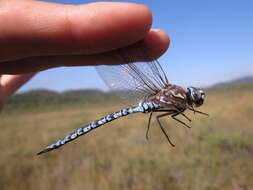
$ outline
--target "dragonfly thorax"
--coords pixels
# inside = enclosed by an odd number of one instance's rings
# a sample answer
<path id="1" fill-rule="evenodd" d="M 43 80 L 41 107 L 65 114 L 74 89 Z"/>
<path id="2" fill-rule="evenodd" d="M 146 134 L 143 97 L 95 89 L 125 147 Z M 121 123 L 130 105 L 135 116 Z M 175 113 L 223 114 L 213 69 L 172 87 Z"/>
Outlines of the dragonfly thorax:
<path id="1" fill-rule="evenodd" d="M 188 90 L 187 93 L 187 97 L 188 103 L 189 105 L 193 105 L 197 107 L 201 106 L 204 103 L 205 93 L 203 90 L 203 89 L 192 87 L 188 87 L 187 90 Z"/>

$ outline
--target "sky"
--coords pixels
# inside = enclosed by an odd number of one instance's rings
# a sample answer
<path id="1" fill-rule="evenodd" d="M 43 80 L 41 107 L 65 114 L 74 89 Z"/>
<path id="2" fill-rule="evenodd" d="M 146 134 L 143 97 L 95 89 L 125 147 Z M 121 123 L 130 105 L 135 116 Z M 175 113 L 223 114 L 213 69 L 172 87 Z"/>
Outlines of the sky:
<path id="1" fill-rule="evenodd" d="M 153 23 L 152 28 L 157 28 L 165 30 L 169 34 L 171 41 L 170 48 L 159 60 L 168 76 L 169 80 L 173 83 L 184 86 L 198 86 L 205 87 L 219 82 L 226 81 L 253 74 L 253 0 L 159 0 L 145 0 L 133 1 L 128 0 L 120 2 L 133 2 L 147 5 L 151 8 L 153 16 Z M 74 67 L 70 68 L 57 68 L 41 72 L 19 90 L 24 91 L 34 89 L 44 88 L 58 91 L 62 91 L 76 89 L 84 89 L 89 88 L 106 90 L 107 89 L 93 67 Z M 79 4 L 93 2 L 97 1 L 83 0 L 46 0 L 52 2 L 68 4 Z"/>

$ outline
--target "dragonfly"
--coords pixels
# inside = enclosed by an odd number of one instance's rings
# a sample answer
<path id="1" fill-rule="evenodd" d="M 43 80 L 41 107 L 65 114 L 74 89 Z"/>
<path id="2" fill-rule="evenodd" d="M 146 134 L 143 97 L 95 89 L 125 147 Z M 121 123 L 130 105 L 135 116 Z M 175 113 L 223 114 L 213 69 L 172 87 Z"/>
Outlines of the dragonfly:
<path id="1" fill-rule="evenodd" d="M 170 139 L 169 135 L 166 132 L 160 120 L 161 118 L 169 116 L 184 126 L 190 128 L 190 126 L 185 122 L 176 117 L 180 115 L 190 122 L 192 121 L 185 113 L 186 109 L 196 113 L 206 115 L 208 116 L 208 114 L 195 109 L 203 105 L 205 97 L 205 93 L 203 89 L 195 87 L 184 88 L 180 86 L 170 83 L 162 67 L 157 59 L 154 59 L 142 43 L 139 48 L 135 51 L 135 55 L 141 59 L 135 60 L 134 56 L 130 56 L 127 52 L 122 49 L 117 50 L 122 64 L 117 65 L 106 65 L 96 66 L 97 71 L 108 87 L 126 103 L 132 106 L 128 108 L 119 110 L 119 111 L 109 114 L 82 127 L 76 130 L 72 133 L 46 147 L 36 155 L 38 155 L 57 149 L 81 136 L 86 134 L 97 128 L 102 126 L 114 120 L 131 114 L 140 113 L 149 114 L 146 136 L 147 140 L 153 114 L 154 113 L 158 113 L 156 120 L 162 132 L 165 136 L 170 145 L 174 147 L 175 145 Z"/>

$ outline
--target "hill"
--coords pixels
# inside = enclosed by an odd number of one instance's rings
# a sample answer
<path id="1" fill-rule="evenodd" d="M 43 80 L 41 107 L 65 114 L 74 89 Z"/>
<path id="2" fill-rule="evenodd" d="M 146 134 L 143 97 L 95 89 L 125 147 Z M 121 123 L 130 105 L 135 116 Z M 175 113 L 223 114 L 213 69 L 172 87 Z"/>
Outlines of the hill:
<path id="1" fill-rule="evenodd" d="M 253 76 L 247 76 L 243 77 L 232 80 L 224 82 L 217 83 L 211 86 L 211 88 L 223 87 L 228 86 L 238 85 L 242 84 L 246 84 L 253 83 Z"/>
<path id="2" fill-rule="evenodd" d="M 117 97 L 110 92 L 105 92 L 98 90 L 93 89 L 79 90 L 71 90 L 60 93 L 55 91 L 43 89 L 38 89 L 16 94 L 9 100 L 7 106 L 7 110 L 13 109 L 13 108 L 17 109 L 22 108 L 22 109 L 26 108 L 30 109 L 34 108 L 38 109 L 47 108 L 53 109 L 52 108 L 58 109 L 63 106 L 73 106 L 96 105 L 103 105 L 110 104 L 120 101 Z M 207 89 L 207 94 L 214 92 L 219 92 L 224 93 L 222 92 L 236 93 L 243 90 L 253 89 L 253 76 L 249 76 L 226 82 L 218 83 L 208 88 Z"/>
<path id="3" fill-rule="evenodd" d="M 61 106 L 81 106 L 89 104 L 99 103 L 100 104 L 104 104 L 112 102 L 117 101 L 117 99 L 113 94 L 109 92 L 105 92 L 98 90 L 91 89 L 81 90 L 73 90 L 67 91 L 60 93 L 55 91 L 43 89 L 39 89 L 37 90 L 33 90 L 21 93 L 18 93 L 11 97 L 6 106 L 8 110 L 13 108 L 17 109 L 22 108 L 22 109 L 27 108 L 31 109 L 32 108 L 37 108 L 35 109 L 48 107 L 50 108 L 55 107 L 53 108 L 58 108 Z"/>

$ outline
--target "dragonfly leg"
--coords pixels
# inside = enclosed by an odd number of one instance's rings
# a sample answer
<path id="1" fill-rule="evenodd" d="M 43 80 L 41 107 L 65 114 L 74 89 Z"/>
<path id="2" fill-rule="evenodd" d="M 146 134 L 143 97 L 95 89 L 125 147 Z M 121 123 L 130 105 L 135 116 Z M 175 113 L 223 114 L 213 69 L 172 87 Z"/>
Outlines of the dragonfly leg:
<path id="1" fill-rule="evenodd" d="M 188 109 L 194 112 L 195 114 L 195 112 L 203 115 L 209 116 L 209 114 L 207 113 L 202 112 L 194 109 L 190 107 Z"/>
<path id="2" fill-rule="evenodd" d="M 183 113 L 179 112 L 177 113 L 176 113 L 170 116 L 172 117 L 172 118 L 185 126 L 189 128 L 192 128 L 184 122 L 176 118 L 177 115 L 182 114 L 184 117 L 185 115 Z M 187 116 L 186 117 L 187 119 Z"/>
<path id="3" fill-rule="evenodd" d="M 183 115 L 190 123 L 191 121 L 192 120 L 183 113 L 180 114 Z"/>
<path id="4" fill-rule="evenodd" d="M 146 133 L 146 140 L 149 140 L 148 134 L 149 132 L 151 120 L 153 112 L 151 112 L 149 116 L 148 125 Z"/>
<path id="5" fill-rule="evenodd" d="M 184 122 L 176 118 L 176 116 L 180 114 L 186 118 L 189 122 L 191 122 L 191 118 L 190 120 L 183 112 L 185 111 L 181 109 L 175 105 L 174 104 L 174 108 L 178 111 L 176 113 L 172 114 L 172 116 L 171 117 L 175 120 L 179 122 L 185 126 L 189 128 L 192 128 Z"/>
<path id="6" fill-rule="evenodd" d="M 159 119 L 162 117 L 164 117 L 169 115 L 172 113 L 166 113 L 164 114 L 158 115 L 156 118 L 161 130 L 162 130 L 163 133 L 170 144 L 170 145 L 174 147 L 176 145 L 172 143 L 169 137 L 165 131 Z"/>

